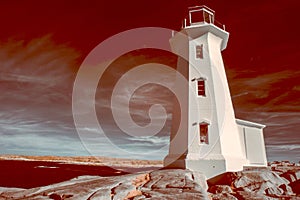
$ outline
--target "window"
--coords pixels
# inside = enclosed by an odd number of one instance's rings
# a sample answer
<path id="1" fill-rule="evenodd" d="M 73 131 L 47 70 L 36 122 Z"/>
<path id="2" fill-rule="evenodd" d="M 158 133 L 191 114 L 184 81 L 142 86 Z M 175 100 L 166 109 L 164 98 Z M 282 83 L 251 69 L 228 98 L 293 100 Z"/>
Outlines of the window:
<path id="1" fill-rule="evenodd" d="M 204 21 L 208 23 L 212 22 L 211 21 L 210 18 L 210 14 L 206 12 L 204 12 Z"/>
<path id="2" fill-rule="evenodd" d="M 196 58 L 201 59 L 203 59 L 203 44 L 199 45 L 197 45 L 196 48 Z"/>
<path id="3" fill-rule="evenodd" d="M 200 136 L 200 144 L 208 144 L 208 126 L 209 124 L 205 122 L 203 122 L 199 124 Z"/>
<path id="4" fill-rule="evenodd" d="M 197 23 L 202 22 L 204 21 L 204 17 L 203 10 L 200 10 L 196 11 L 190 12 L 190 23 Z"/>
<path id="5" fill-rule="evenodd" d="M 199 96 L 205 96 L 206 95 L 205 92 L 205 80 L 201 78 L 202 79 L 198 79 L 197 81 L 198 95 Z"/>
<path id="6" fill-rule="evenodd" d="M 190 11 L 190 22 L 191 24 L 195 24 L 204 22 L 209 23 L 214 23 L 214 15 L 213 11 L 209 11 L 205 9 L 201 9 L 199 10 L 194 10 Z"/>

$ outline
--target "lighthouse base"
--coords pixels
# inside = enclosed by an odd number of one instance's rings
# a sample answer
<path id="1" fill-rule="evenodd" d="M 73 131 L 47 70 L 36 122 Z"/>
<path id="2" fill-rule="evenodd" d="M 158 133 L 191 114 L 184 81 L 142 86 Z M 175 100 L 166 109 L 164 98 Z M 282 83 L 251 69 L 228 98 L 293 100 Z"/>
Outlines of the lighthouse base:
<path id="1" fill-rule="evenodd" d="M 227 171 L 236 171 L 243 170 L 243 164 L 240 164 L 238 168 L 237 167 L 233 168 L 230 167 L 230 161 L 228 164 L 223 156 L 218 156 L 214 158 L 210 158 L 192 159 L 187 156 L 183 155 L 182 156 L 174 155 L 167 155 L 164 160 L 164 164 L 165 168 L 175 168 L 188 169 L 192 171 L 196 171 L 201 172 L 205 175 L 207 179 L 209 179 L 223 173 Z M 240 161 L 244 161 L 242 158 Z"/>

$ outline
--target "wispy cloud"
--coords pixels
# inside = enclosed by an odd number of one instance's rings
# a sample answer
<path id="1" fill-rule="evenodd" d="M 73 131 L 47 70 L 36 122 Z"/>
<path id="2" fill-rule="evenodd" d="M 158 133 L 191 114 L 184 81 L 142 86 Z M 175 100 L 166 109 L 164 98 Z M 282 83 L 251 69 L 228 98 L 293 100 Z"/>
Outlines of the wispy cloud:
<path id="1" fill-rule="evenodd" d="M 11 40 L 0 45 L 0 88 L 1 92 L 0 99 L 0 128 L 1 144 L 0 153 L 52 154 L 70 155 L 87 153 L 80 142 L 73 123 L 71 106 L 72 90 L 72 85 L 75 77 L 74 70 L 79 54 L 73 49 L 64 45 L 57 45 L 48 36 L 30 41 L 32 42 L 16 41 Z M 266 124 L 265 135 L 265 140 L 268 146 L 268 157 L 277 159 L 289 157 L 290 152 L 299 152 L 299 139 L 296 133 L 300 129 L 299 124 L 299 88 L 296 81 L 300 78 L 300 72 L 291 70 L 279 71 L 271 73 L 261 74 L 245 71 L 228 71 L 229 80 L 237 117 Z M 139 80 L 130 80 L 115 97 L 118 98 L 115 105 L 120 112 L 125 111 L 125 101 L 130 99 L 130 115 L 137 124 L 143 126 L 150 122 L 149 109 L 153 104 L 161 104 L 166 110 L 168 115 L 162 116 L 154 113 L 153 117 L 160 120 L 163 116 L 167 118 L 167 122 L 159 134 L 151 137 L 130 137 L 120 131 L 113 121 L 112 116 L 108 115 L 108 110 L 111 106 L 110 98 L 113 87 L 110 83 L 111 79 L 119 78 L 122 74 L 114 67 L 112 76 L 101 81 L 108 82 L 104 87 L 100 86 L 97 91 L 102 91 L 100 97 L 96 96 L 96 107 L 99 115 L 103 115 L 103 121 L 106 125 L 105 133 L 101 132 L 93 127 L 81 127 L 90 138 L 85 145 L 90 146 L 94 145 L 96 154 L 117 157 L 124 157 L 145 158 L 145 154 L 135 154 L 135 152 L 151 152 L 146 156 L 153 159 L 162 159 L 167 152 L 173 105 L 173 94 L 166 88 L 153 84 L 149 84 L 142 86 L 133 93 L 130 92 L 129 87 L 139 84 Z M 174 74 L 157 72 L 157 78 L 169 83 L 175 80 Z M 100 139 L 109 136 L 112 144 L 119 148 L 114 148 L 105 140 L 93 140 L 94 135 L 101 136 Z M 167 147 L 160 151 L 150 153 L 159 147 Z M 83 88 L 83 92 L 90 93 L 90 88 Z M 90 115 L 84 112 L 78 114 Z"/>
<path id="2" fill-rule="evenodd" d="M 272 72 L 265 74 L 258 74 L 254 72 L 241 71 L 239 74 L 237 70 L 233 73 L 229 73 L 229 81 L 233 98 L 233 102 L 237 109 L 248 110 L 257 110 L 258 112 L 269 111 L 293 111 L 291 112 L 299 111 L 300 105 L 298 100 L 300 97 L 300 92 L 296 89 L 298 84 L 297 80 L 299 80 L 300 76 L 299 71 L 291 70 L 286 70 L 284 71 L 278 71 Z"/>
<path id="3" fill-rule="evenodd" d="M 287 145 L 281 144 L 283 145 L 267 145 L 266 147 L 268 158 L 269 161 L 280 160 L 289 160 L 295 162 L 299 162 L 300 158 L 300 146 L 297 144 L 285 144 Z"/>
<path id="4" fill-rule="evenodd" d="M 59 45 L 52 41 L 50 35 L 27 42 L 21 41 L 9 40 L 5 42 L 1 42 L 0 51 L 0 88 L 1 92 L 0 101 L 0 117 L 1 153 L 16 153 L 49 154 L 53 151 L 54 154 L 66 154 L 70 153 L 76 149 L 72 143 L 80 145 L 76 133 L 72 124 L 71 101 L 72 84 L 74 77 L 74 67 L 78 66 L 77 59 L 79 54 L 73 49 L 64 45 Z M 85 151 L 81 148 L 81 153 Z"/>
<path id="5" fill-rule="evenodd" d="M 46 36 L 44 37 L 35 39 L 29 42 L 9 40 L 9 41 L 1 43 L 0 52 L 0 88 L 2 93 L 0 98 L 0 102 L 5 101 L 5 105 L 14 104 L 15 108 L 26 106 L 29 104 L 37 105 L 51 103 L 50 101 L 55 102 L 57 104 L 70 100 L 64 97 L 70 97 L 72 89 L 72 85 L 74 77 L 74 68 L 77 64 L 77 59 L 79 55 L 74 49 L 63 45 L 57 45 L 52 41 L 50 36 Z"/>
<path id="6" fill-rule="evenodd" d="M 140 143 L 141 142 L 146 146 L 151 146 L 149 145 L 154 146 L 152 145 L 157 146 L 168 146 L 170 139 L 168 136 L 151 136 L 147 137 L 143 136 L 144 137 L 129 137 L 128 139 L 131 141 Z"/>
<path id="7" fill-rule="evenodd" d="M 13 154 L 34 155 L 86 155 L 87 153 L 79 141 L 73 138 L 68 137 L 64 136 L 62 131 L 61 135 L 56 135 L 55 137 L 51 136 L 52 132 L 50 131 L 48 135 L 44 135 L 36 133 L 26 133 L 26 131 L 21 133 L 15 134 L 1 134 L 0 149 L 1 154 L 10 154 L 15 153 Z"/>
<path id="8" fill-rule="evenodd" d="M 276 71 L 270 72 L 263 74 L 254 71 L 240 70 L 228 70 L 228 76 L 236 114 L 238 118 L 244 119 L 261 123 L 268 126 L 264 129 L 265 142 L 267 145 L 268 159 L 273 160 L 283 160 L 289 159 L 296 160 L 293 155 L 295 155 L 299 153 L 298 145 L 300 142 L 298 134 L 299 130 L 300 108 L 299 100 L 300 96 L 300 92 L 296 90 L 300 76 L 299 71 L 291 69 L 292 70 Z"/>
<path id="9" fill-rule="evenodd" d="M 9 40 L 9 41 L 1 43 L 0 54 L 0 69 L 1 71 L 0 80 L 24 82 L 43 83 L 49 85 L 66 85 L 66 78 L 70 78 L 72 69 L 76 63 L 79 56 L 79 54 L 73 49 L 64 45 L 58 45 L 52 42 L 50 35 L 45 37 L 34 39 L 30 42 Z"/>
<path id="10" fill-rule="evenodd" d="M 296 150 L 296 149 L 300 150 L 300 145 L 298 144 L 290 144 L 286 145 L 267 145 L 267 148 L 279 149 L 286 150 Z"/>

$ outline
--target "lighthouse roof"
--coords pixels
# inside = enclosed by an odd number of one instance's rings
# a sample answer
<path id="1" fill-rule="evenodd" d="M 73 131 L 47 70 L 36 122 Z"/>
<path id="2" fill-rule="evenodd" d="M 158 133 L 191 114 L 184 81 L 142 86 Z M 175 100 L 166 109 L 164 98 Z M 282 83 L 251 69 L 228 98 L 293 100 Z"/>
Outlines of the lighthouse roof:
<path id="1" fill-rule="evenodd" d="M 239 125 L 250 127 L 262 129 L 266 127 L 266 125 L 261 124 L 257 123 L 244 120 L 238 119 L 236 119 L 236 123 Z"/>

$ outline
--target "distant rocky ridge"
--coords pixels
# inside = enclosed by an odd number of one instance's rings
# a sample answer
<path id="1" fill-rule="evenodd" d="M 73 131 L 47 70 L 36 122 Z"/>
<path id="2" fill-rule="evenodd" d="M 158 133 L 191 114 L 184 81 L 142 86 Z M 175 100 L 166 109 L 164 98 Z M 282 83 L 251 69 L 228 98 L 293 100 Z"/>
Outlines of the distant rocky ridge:
<path id="1" fill-rule="evenodd" d="M 118 176 L 105 177 L 95 176 L 83 176 L 63 182 L 47 186 L 29 189 L 7 188 L 0 188 L 0 199 L 53 199 L 57 200 L 66 199 L 90 200 L 94 199 L 101 200 L 121 200 L 126 199 L 137 200 L 141 199 L 166 200 L 181 199 L 179 200 L 208 199 L 220 200 L 227 199 L 233 200 L 238 199 L 264 199 L 268 200 L 279 199 L 300 199 L 300 165 L 287 162 L 272 162 L 267 169 L 257 168 L 249 168 L 239 172 L 228 172 L 213 178 L 206 181 L 204 176 L 199 172 L 193 172 L 188 170 L 176 169 L 165 169 Z"/>
<path id="2" fill-rule="evenodd" d="M 161 160 L 138 160 L 132 159 L 116 158 L 92 156 L 70 156 L 66 157 L 62 156 L 36 156 L 16 155 L 0 155 L 0 160 L 17 160 L 44 161 L 51 162 L 72 163 L 92 165 L 99 165 L 114 166 L 118 166 L 123 165 L 121 166 L 140 167 L 146 166 L 148 167 L 152 166 L 157 167 L 162 167 L 163 164 Z"/>

